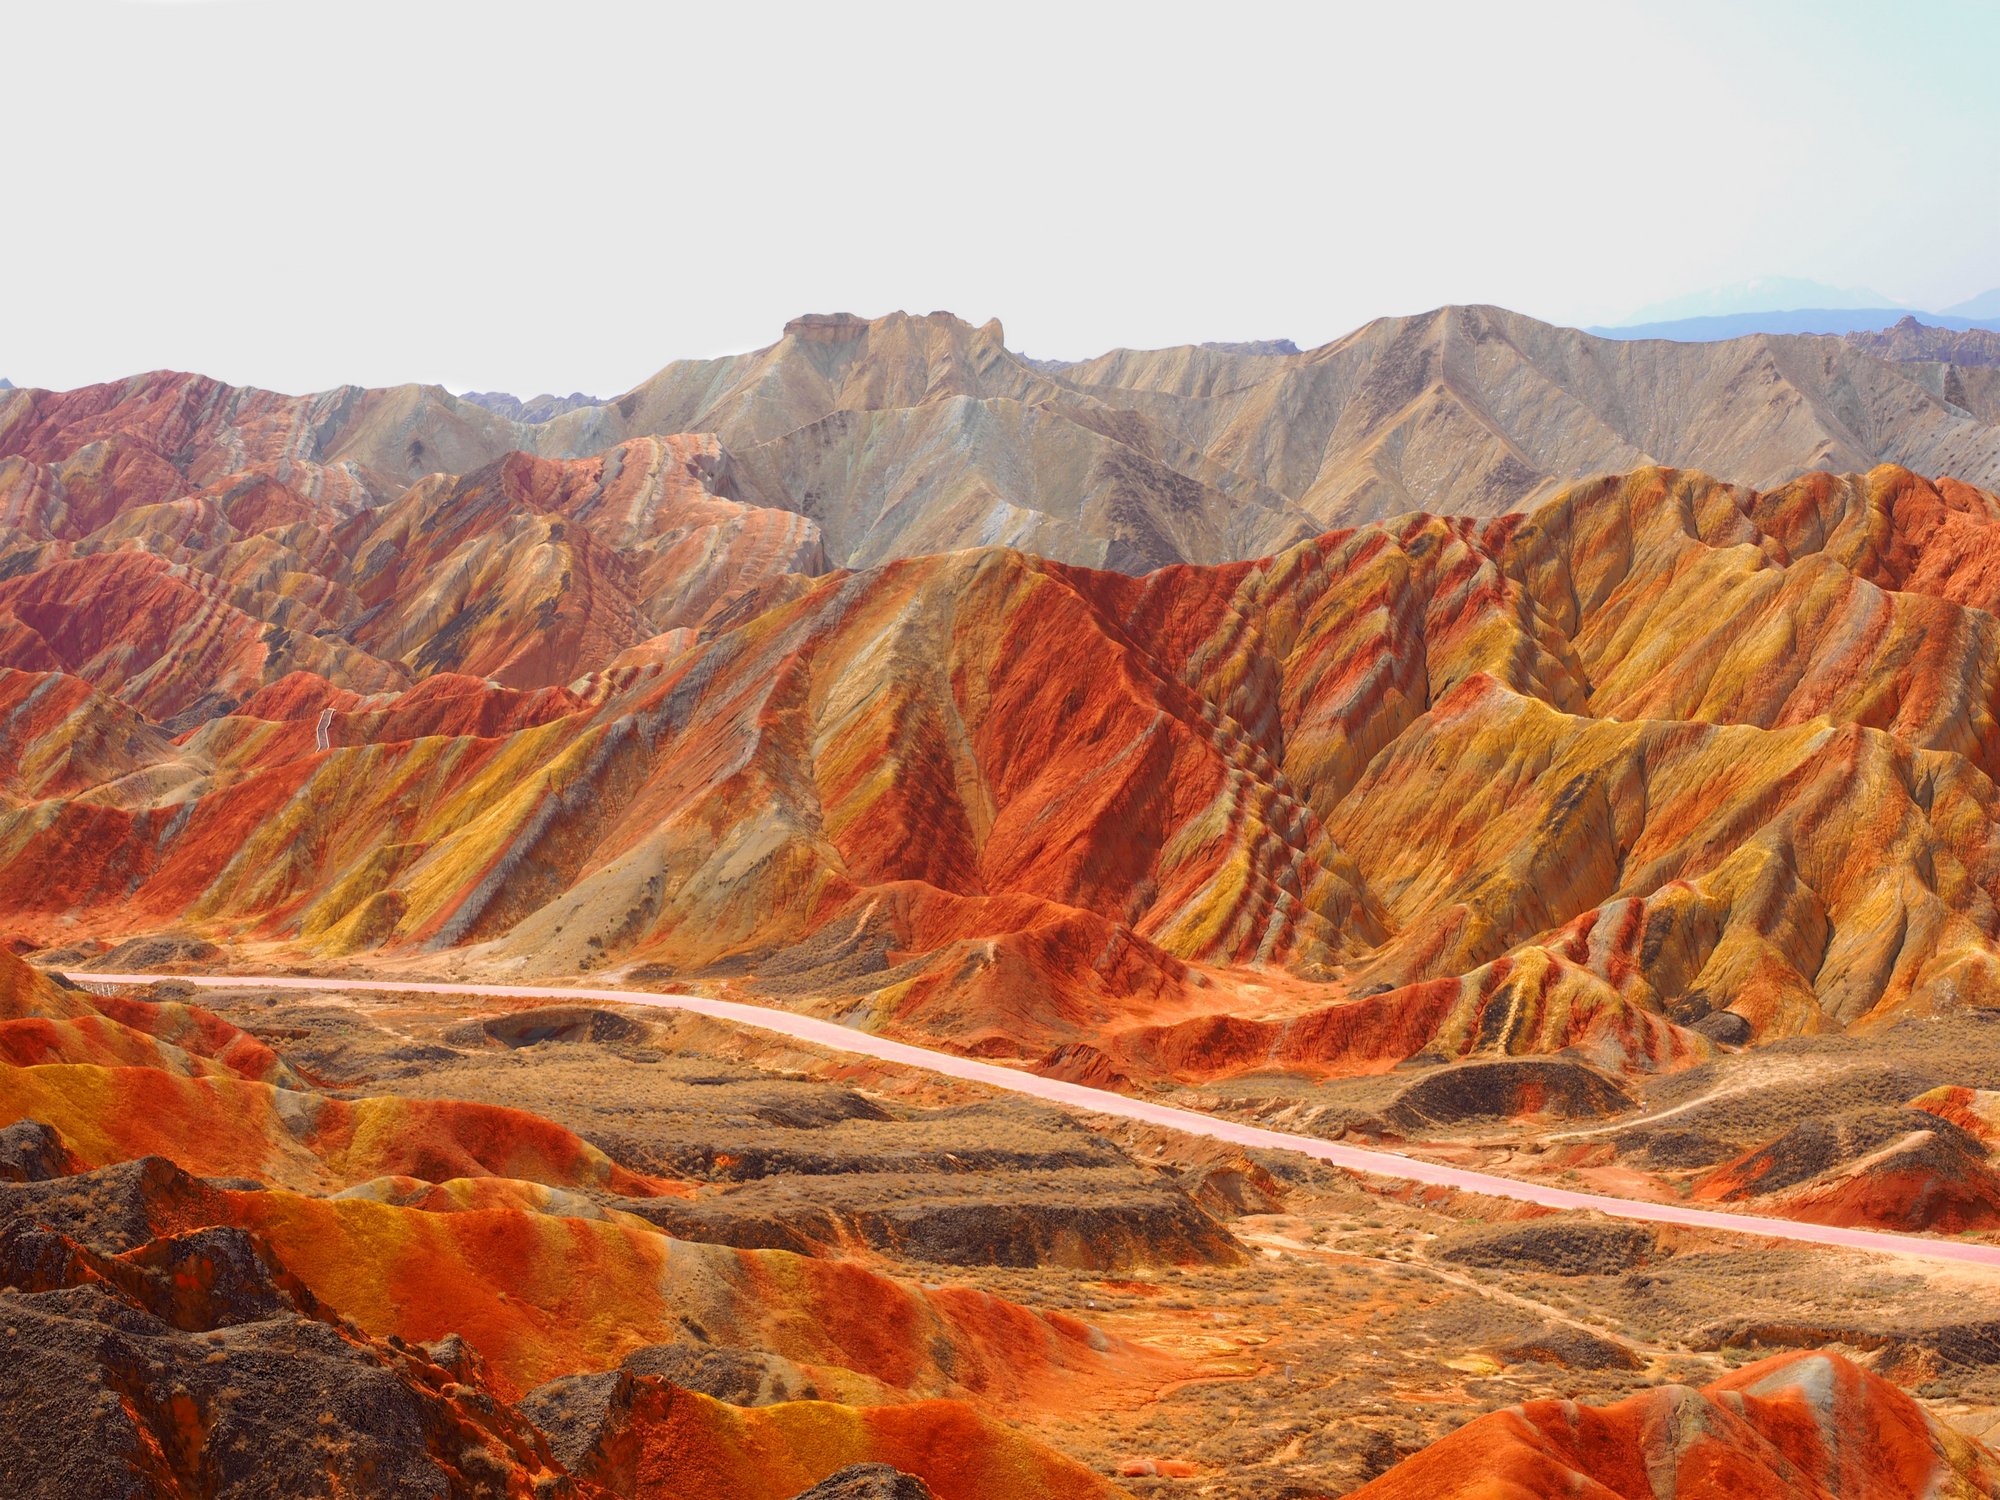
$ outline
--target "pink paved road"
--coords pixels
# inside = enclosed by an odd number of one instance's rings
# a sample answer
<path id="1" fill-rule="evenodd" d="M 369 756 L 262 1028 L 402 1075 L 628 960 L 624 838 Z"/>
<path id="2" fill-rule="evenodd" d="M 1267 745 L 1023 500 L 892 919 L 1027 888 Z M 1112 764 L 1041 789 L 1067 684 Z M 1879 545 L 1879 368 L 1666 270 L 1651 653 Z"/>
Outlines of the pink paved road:
<path id="1" fill-rule="evenodd" d="M 707 998 L 622 989 L 376 981 L 246 975 L 230 977 L 76 972 L 66 975 L 74 982 L 132 987 L 164 980 L 215 988 L 261 987 L 309 991 L 413 992 L 489 999 L 637 1004 L 694 1013 L 842 1051 L 981 1083 L 1081 1110 L 1125 1118 L 1253 1148 L 1296 1152 L 1357 1172 L 1569 1210 L 1591 1210 L 1615 1217 L 1913 1257 L 2000 1267 L 2000 1246 L 1820 1225 L 1574 1191 L 1416 1159 L 1404 1155 L 1267 1129 L 883 1038 L 831 1022 L 774 1009 Z"/>

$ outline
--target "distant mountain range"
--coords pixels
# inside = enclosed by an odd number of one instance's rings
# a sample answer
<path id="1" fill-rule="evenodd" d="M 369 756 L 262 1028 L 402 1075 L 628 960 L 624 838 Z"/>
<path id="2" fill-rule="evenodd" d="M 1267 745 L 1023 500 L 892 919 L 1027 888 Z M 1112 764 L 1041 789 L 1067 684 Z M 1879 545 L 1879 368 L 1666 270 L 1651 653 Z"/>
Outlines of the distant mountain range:
<path id="1" fill-rule="evenodd" d="M 1218 341 L 1204 342 L 1193 347 L 1206 351 L 1238 355 L 1272 356 L 1295 355 L 1302 352 L 1299 346 L 1289 338 L 1245 341 Z M 1058 373 L 1075 367 L 1087 361 L 1079 360 L 1047 359 L 1017 354 L 1024 364 L 1045 373 Z"/>
<path id="2" fill-rule="evenodd" d="M 2000 319 L 2000 288 L 1994 288 L 1966 301 L 1943 309 L 1946 315 L 1980 319 Z"/>
<path id="3" fill-rule="evenodd" d="M 538 424 L 573 410 L 603 404 L 602 398 L 574 392 L 565 397 L 545 393 L 524 400 L 506 392 L 463 392 L 459 399 L 519 422 Z"/>
<path id="4" fill-rule="evenodd" d="M 1935 312 L 1918 310 L 1866 289 L 1840 288 L 1801 278 L 1769 276 L 1651 304 L 1617 324 L 1592 326 L 1587 331 L 1604 338 L 1707 342 L 1765 334 L 1838 336 L 1887 328 L 1912 315 L 1927 326 L 1951 330 L 2000 329 L 2000 287 Z"/>
<path id="5" fill-rule="evenodd" d="M 382 505 L 428 474 L 471 474 L 514 450 L 562 461 L 602 455 L 640 438 L 708 434 L 688 450 L 715 497 L 809 521 L 828 566 L 843 568 L 994 543 L 1125 573 L 1262 556 L 1328 530 L 1420 510 L 1486 516 L 1535 505 L 1576 477 L 1664 463 L 1770 487 L 1811 469 L 1864 470 L 1884 461 L 2000 486 L 2000 370 L 1982 363 L 1895 362 L 1835 340 L 1758 336 L 1714 344 L 1605 340 L 1491 306 L 1458 306 L 1376 321 L 1319 348 L 1121 350 L 1051 368 L 1011 352 L 997 320 L 978 327 L 946 313 L 800 316 L 769 347 L 717 359 L 678 361 L 613 401 L 520 421 L 430 385 L 288 397 L 185 375 L 148 375 L 65 393 L 25 390 L 0 395 L 0 450 L 29 466 L 0 468 L 0 524 L 39 516 L 80 538 L 136 499 L 170 500 L 257 464 L 279 465 L 344 512 Z M 90 479 L 78 453 L 102 438 L 132 474 L 113 485 Z M 201 412 L 201 444 L 174 424 Z"/>
<path id="6" fill-rule="evenodd" d="M 1935 362 L 1964 367 L 2000 367 L 2000 333 L 1984 328 L 1953 330 L 1928 326 L 1908 315 L 1887 329 L 1851 333 L 1845 336 L 1845 343 L 1875 357 L 1902 362 Z"/>
<path id="7" fill-rule="evenodd" d="M 1842 288 L 1803 278 L 1765 275 L 1728 286 L 1713 288 L 1649 304 L 1622 321 L 1618 326 L 1652 325 L 1696 319 L 1799 309 L 1875 309 L 1896 306 L 1894 300 L 1865 288 Z"/>
<path id="8" fill-rule="evenodd" d="M 1951 330 L 2000 330 L 2000 315 L 1982 318 L 1943 313 L 1915 312 L 1897 307 L 1882 306 L 1867 308 L 1819 308 L 1730 313 L 1650 323 L 1591 327 L 1585 331 L 1599 337 L 1621 340 L 1665 339 L 1681 342 L 1713 342 L 1765 334 L 1838 336 L 1887 328 L 1912 316 L 1926 325 Z"/>

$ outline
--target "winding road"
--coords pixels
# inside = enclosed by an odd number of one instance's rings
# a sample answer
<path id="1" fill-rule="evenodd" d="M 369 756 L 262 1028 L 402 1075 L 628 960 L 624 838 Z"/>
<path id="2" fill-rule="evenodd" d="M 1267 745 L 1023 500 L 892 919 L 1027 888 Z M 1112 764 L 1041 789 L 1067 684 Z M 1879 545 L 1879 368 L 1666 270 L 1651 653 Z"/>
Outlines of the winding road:
<path id="1" fill-rule="evenodd" d="M 77 984 L 128 987 L 167 981 L 211 988 L 265 988 L 296 991 L 418 993 L 492 1000 L 642 1005 L 696 1014 L 832 1049 L 984 1084 L 1075 1109 L 1114 1116 L 1254 1149 L 1296 1152 L 1355 1172 L 1567 1210 L 1589 1210 L 1624 1219 L 1917 1258 L 2000 1267 L 2000 1245 L 1837 1227 L 1581 1192 L 1413 1158 L 1393 1151 L 1367 1148 L 1259 1127 L 876 1036 L 825 1020 L 737 1002 L 626 989 L 336 979 L 261 975 L 203 976 L 75 971 L 64 976 Z"/>

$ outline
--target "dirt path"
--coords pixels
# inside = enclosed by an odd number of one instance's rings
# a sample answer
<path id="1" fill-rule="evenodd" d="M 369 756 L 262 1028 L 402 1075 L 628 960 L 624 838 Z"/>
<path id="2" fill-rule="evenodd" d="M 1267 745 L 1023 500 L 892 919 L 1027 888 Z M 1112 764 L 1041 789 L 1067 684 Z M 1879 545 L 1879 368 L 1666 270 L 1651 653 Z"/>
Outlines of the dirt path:
<path id="1" fill-rule="evenodd" d="M 1526 1313 L 1535 1318 L 1620 1343 L 1655 1361 L 1687 1356 L 1686 1352 L 1592 1323 L 1550 1303 L 1488 1283 L 1420 1256 L 1400 1257 L 1370 1254 L 1333 1246 L 1312 1246 L 1266 1229 L 1245 1228 L 1241 1220 L 1233 1227 L 1239 1238 L 1252 1247 L 1273 1249 L 1289 1255 L 1326 1262 L 1361 1261 L 1426 1274 L 1435 1280 Z"/>
<path id="2" fill-rule="evenodd" d="M 1588 1128 L 1555 1133 L 1543 1138 L 1549 1141 L 1572 1140 L 1619 1132 L 1652 1124 L 1725 1099 L 1739 1097 L 1756 1092 L 1762 1085 L 1753 1084 L 1735 1088 L 1713 1091 L 1652 1114 L 1629 1119 L 1622 1119 Z"/>
<path id="3" fill-rule="evenodd" d="M 729 1001 L 626 989 L 361 980 L 254 975 L 216 976 L 79 973 L 66 975 L 72 982 L 127 987 L 167 981 L 211 988 L 254 987 L 297 991 L 417 993 L 499 1000 L 643 1005 L 701 1015 L 837 1050 L 973 1081 L 1069 1107 L 1133 1120 L 1254 1149 L 1296 1152 L 1355 1172 L 1565 1210 L 1587 1210 L 1625 1219 L 1909 1257 L 2000 1267 L 2000 1246 L 1806 1223 L 1581 1192 L 1411 1158 L 1402 1154 L 1276 1131 L 897 1041 L 792 1012 Z"/>

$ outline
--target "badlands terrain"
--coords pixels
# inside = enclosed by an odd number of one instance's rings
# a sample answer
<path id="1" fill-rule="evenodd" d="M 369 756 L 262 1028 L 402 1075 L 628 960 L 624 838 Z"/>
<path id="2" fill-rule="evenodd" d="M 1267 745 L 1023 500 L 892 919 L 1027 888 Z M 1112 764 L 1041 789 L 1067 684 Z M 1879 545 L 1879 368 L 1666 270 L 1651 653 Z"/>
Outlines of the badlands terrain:
<path id="1" fill-rule="evenodd" d="M 71 392 L 0 389 L 0 1255 L 13 1492 L 51 1495 L 366 1494 L 982 1496 L 2000 1495 L 2000 1280 L 2000 965 L 2000 385 L 1976 348 L 1818 338 L 1612 343 L 1489 308 L 1444 308 L 1302 352 L 1274 342 L 1033 361 L 950 316 L 801 317 L 767 350 L 668 368 L 615 401 L 349 389 L 298 398 L 165 373 Z M 1210 1115 L 1616 1198 L 1907 1235 L 1891 1255 L 1587 1214 L 1393 1181 L 636 1005 L 257 985 L 285 970 L 381 983 L 578 984 L 711 994 Z"/>

